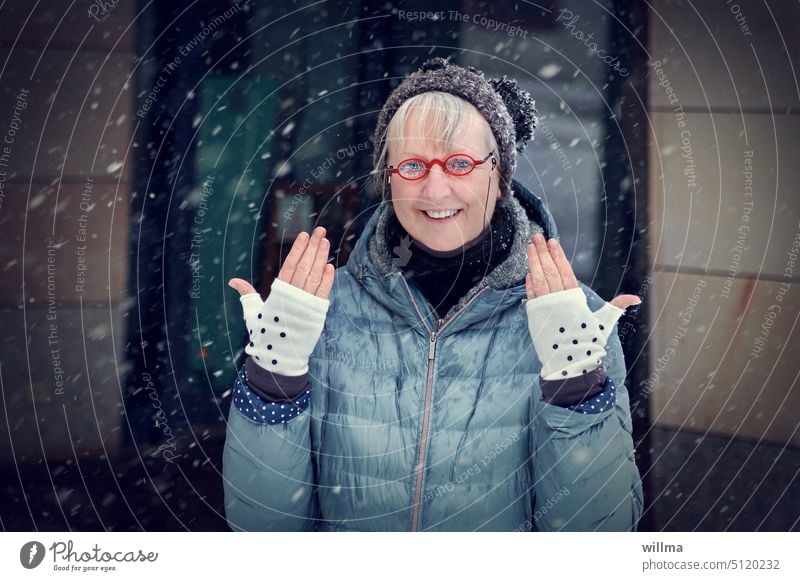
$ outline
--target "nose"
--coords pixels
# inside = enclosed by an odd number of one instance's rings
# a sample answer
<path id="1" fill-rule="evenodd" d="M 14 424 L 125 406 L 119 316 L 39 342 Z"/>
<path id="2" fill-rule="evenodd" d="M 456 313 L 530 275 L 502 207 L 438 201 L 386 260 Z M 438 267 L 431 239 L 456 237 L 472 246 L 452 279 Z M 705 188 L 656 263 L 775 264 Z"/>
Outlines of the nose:
<path id="1" fill-rule="evenodd" d="M 423 178 L 422 191 L 423 195 L 430 199 L 438 199 L 452 195 L 451 186 L 449 176 L 445 173 L 443 168 L 438 164 L 432 164 L 427 175 Z"/>

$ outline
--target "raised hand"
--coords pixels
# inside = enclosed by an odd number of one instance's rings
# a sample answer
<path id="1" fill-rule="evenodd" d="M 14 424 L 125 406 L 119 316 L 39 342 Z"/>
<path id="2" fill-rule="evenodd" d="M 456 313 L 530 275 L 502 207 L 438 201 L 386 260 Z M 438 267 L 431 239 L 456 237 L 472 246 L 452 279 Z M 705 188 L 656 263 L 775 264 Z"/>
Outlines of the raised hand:
<path id="1" fill-rule="evenodd" d="M 325 236 L 325 229 L 318 226 L 311 237 L 303 231 L 298 235 L 277 277 L 273 282 L 267 300 L 263 301 L 252 285 L 243 279 L 233 278 L 228 284 L 239 292 L 249 336 L 249 341 L 245 350 L 259 366 L 281 375 L 295 376 L 305 374 L 308 369 L 308 359 L 322 332 L 329 305 L 328 299 L 334 280 L 334 266 L 327 263 L 330 244 Z"/>
<path id="2" fill-rule="evenodd" d="M 277 278 L 294 286 L 321 298 L 327 299 L 333 284 L 335 268 L 332 264 L 327 264 L 330 242 L 324 236 L 326 232 L 324 227 L 317 227 L 311 237 L 305 232 L 299 233 L 280 271 Z M 247 281 L 237 278 L 232 278 L 228 284 L 242 295 L 256 293 L 255 288 Z"/>
<path id="3" fill-rule="evenodd" d="M 526 288 L 528 299 L 526 306 L 530 333 L 537 353 L 542 363 L 542 379 L 553 380 L 574 377 L 590 371 L 599 365 L 606 352 L 604 348 L 615 323 L 629 306 L 641 303 L 641 299 L 635 295 L 619 295 L 595 312 L 589 309 L 586 298 L 560 245 L 556 239 L 546 241 L 542 234 L 536 233 L 527 251 L 530 271 L 526 277 Z"/>
<path id="4" fill-rule="evenodd" d="M 536 233 L 532 238 L 533 242 L 528 247 L 528 257 L 530 271 L 526 277 L 526 287 L 528 299 L 530 300 L 546 294 L 579 287 L 578 282 L 562 248 L 557 238 L 552 238 L 546 241 L 542 233 Z M 637 295 L 623 294 L 612 299 L 610 303 L 623 311 L 630 306 L 642 303 L 641 299 Z"/>

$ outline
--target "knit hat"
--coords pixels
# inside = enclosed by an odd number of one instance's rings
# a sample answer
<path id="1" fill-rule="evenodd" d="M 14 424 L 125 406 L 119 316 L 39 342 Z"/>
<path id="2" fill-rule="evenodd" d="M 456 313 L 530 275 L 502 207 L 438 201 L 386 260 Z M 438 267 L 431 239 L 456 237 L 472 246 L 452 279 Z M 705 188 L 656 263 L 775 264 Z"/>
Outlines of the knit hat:
<path id="1" fill-rule="evenodd" d="M 386 130 L 391 119 L 402 104 L 411 97 L 429 91 L 437 91 L 449 93 L 459 97 L 474 105 L 487 121 L 497 141 L 500 171 L 503 177 L 499 188 L 504 196 L 511 195 L 511 180 L 516 168 L 516 154 L 523 151 L 528 141 L 532 139 L 538 119 L 534 101 L 528 91 L 519 87 L 516 81 L 505 76 L 500 79 L 486 79 L 484 73 L 470 66 L 465 68 L 451 63 L 439 56 L 425 61 L 417 71 L 409 75 L 389 96 L 379 115 L 373 139 L 374 145 L 373 166 L 377 166 L 386 137 Z M 378 194 L 385 200 L 387 181 L 380 178 L 377 182 Z"/>

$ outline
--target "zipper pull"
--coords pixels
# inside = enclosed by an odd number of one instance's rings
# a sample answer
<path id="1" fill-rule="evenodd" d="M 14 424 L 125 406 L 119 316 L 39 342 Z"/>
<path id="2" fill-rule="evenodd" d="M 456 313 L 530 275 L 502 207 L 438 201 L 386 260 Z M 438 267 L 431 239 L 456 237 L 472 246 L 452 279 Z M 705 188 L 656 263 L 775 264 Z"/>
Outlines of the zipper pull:
<path id="1" fill-rule="evenodd" d="M 435 348 L 436 340 L 436 332 L 431 332 L 430 336 L 429 351 L 428 359 L 433 361 L 434 357 Z"/>

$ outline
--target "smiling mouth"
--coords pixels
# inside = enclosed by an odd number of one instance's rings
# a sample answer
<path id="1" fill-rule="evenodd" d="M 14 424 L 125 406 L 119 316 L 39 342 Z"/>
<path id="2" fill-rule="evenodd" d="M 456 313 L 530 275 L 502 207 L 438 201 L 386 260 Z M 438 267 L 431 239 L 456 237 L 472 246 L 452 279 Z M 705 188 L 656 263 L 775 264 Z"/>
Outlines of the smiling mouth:
<path id="1" fill-rule="evenodd" d="M 457 210 L 435 211 L 428 211 L 420 210 L 424 217 L 431 221 L 436 222 L 444 222 L 452 220 L 456 218 L 464 210 L 459 209 Z"/>

